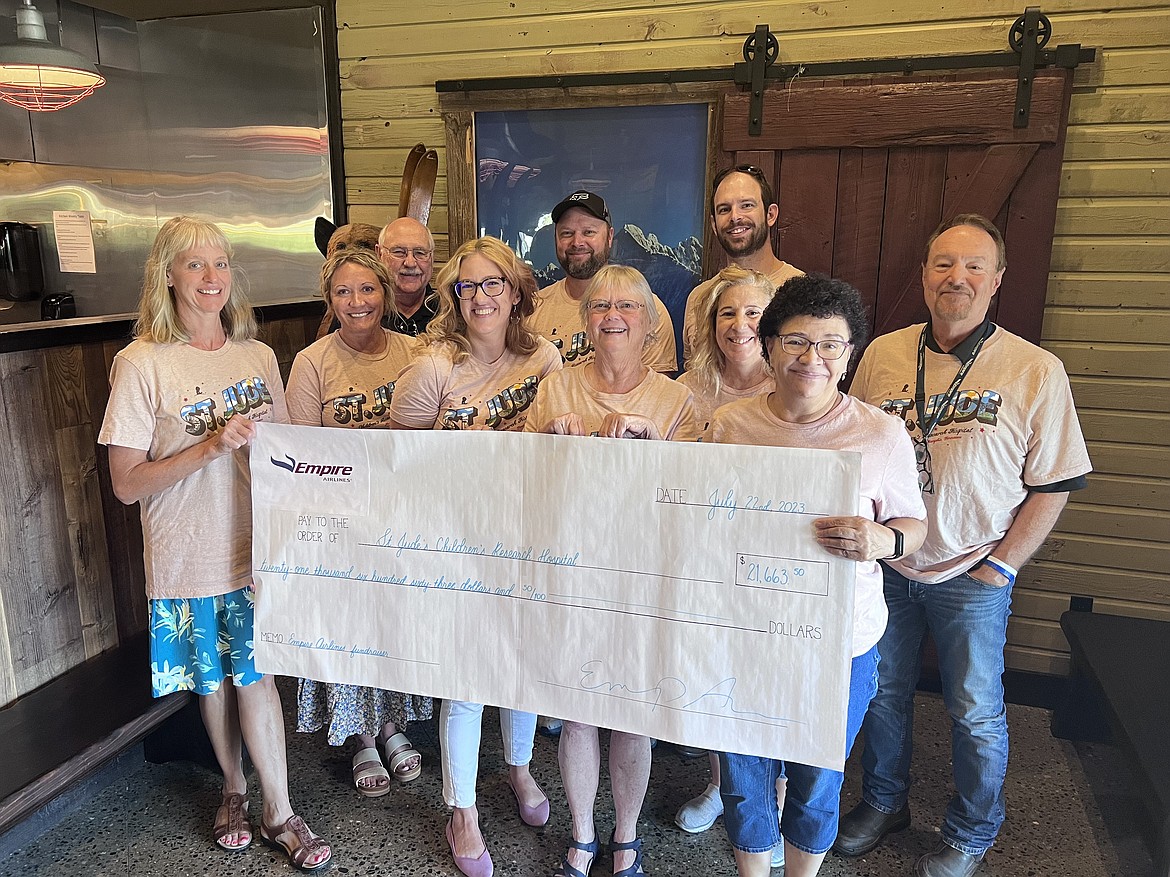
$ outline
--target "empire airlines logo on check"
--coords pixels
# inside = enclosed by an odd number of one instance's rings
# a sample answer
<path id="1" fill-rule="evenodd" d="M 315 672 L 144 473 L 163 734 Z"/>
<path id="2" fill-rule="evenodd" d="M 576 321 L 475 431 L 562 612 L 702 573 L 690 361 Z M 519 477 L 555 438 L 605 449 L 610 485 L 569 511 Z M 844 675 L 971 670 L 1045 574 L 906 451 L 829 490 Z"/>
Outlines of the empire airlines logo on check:
<path id="1" fill-rule="evenodd" d="M 288 463 L 270 456 L 270 462 L 275 466 L 286 470 L 295 475 L 307 475 L 319 477 L 325 481 L 331 482 L 350 483 L 353 470 L 353 466 L 299 462 L 292 457 L 286 454 L 285 459 Z"/>

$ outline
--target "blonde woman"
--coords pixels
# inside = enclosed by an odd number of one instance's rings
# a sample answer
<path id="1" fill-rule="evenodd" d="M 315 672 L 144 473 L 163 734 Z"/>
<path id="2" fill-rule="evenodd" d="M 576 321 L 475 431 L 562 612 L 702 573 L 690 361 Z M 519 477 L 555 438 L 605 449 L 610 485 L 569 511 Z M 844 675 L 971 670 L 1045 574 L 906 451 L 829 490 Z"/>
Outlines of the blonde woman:
<path id="1" fill-rule="evenodd" d="M 123 503 L 141 503 L 150 625 L 153 692 L 157 696 L 183 690 L 198 693 L 201 713 L 224 778 L 222 802 L 214 822 L 215 843 L 231 853 L 247 848 L 253 839 L 241 746 L 246 744 L 264 793 L 260 837 L 285 852 L 296 867 L 311 871 L 327 866 L 333 852 L 293 811 L 289 800 L 283 715 L 274 679 L 256 671 L 252 651 L 254 624 L 251 567 L 251 505 L 247 446 L 255 435 L 255 421 L 288 422 L 281 380 L 273 350 L 253 338 L 256 326 L 249 303 L 233 279 L 231 246 L 217 225 L 189 217 L 175 217 L 161 227 L 146 264 L 135 340 L 116 355 L 111 374 L 111 392 L 98 442 L 109 446 L 109 465 L 114 492 Z"/>
<path id="2" fill-rule="evenodd" d="M 561 369 L 561 355 L 550 342 L 537 336 L 530 326 L 537 286 L 531 271 L 504 242 L 490 236 L 467 242 L 456 251 L 437 276 L 440 299 L 439 310 L 422 339 L 427 345 L 397 383 L 391 407 L 391 421 L 394 428 L 517 431 L 525 428 L 533 398 L 548 376 Z M 444 700 L 439 721 L 444 800 L 453 811 L 445 833 L 456 866 L 466 877 L 487 877 L 493 873 L 492 861 L 479 827 L 476 788 L 483 704 Z M 539 827 L 547 822 L 550 804 L 529 771 L 537 716 L 501 707 L 499 711 L 509 785 L 515 796 L 522 821 Z"/>
<path id="3" fill-rule="evenodd" d="M 642 273 L 628 266 L 610 265 L 598 270 L 581 300 L 581 315 L 595 358 L 583 366 L 559 372 L 548 381 L 537 398 L 526 430 L 566 435 L 655 440 L 695 441 L 697 434 L 691 390 L 645 366 L 642 354 L 658 322 L 653 295 Z M 554 877 L 582 877 L 590 872 L 600 851 L 594 816 L 600 771 L 599 728 L 579 722 L 564 721 L 559 744 L 560 769 L 572 820 L 572 839 Z M 616 825 L 610 842 L 614 877 L 642 876 L 642 840 L 637 835 L 637 822 L 648 785 L 651 760 L 650 738 L 615 730 L 610 734 L 609 765 Z"/>
<path id="4" fill-rule="evenodd" d="M 773 385 L 757 334 L 759 319 L 776 291 L 772 282 L 763 274 L 732 266 L 721 271 L 708 294 L 697 303 L 698 316 L 694 349 L 687 372 L 677 380 L 693 391 L 697 422 L 704 436 L 715 410 L 724 404 L 768 392 Z"/>
<path id="5" fill-rule="evenodd" d="M 694 345 L 687 372 L 677 380 L 692 390 L 700 433 L 705 438 L 715 411 L 722 405 L 769 392 L 774 385 L 758 336 L 758 322 L 775 293 L 775 286 L 765 274 L 731 265 L 719 273 L 714 284 L 695 303 Z M 708 754 L 711 780 L 703 791 L 680 807 L 675 817 L 676 826 L 695 835 L 709 829 L 724 811 L 719 793 L 720 773 L 718 752 Z M 783 865 L 783 844 L 777 844 L 771 863 L 774 869 Z M 782 776 L 778 783 L 778 800 L 782 809 L 784 782 Z"/>
<path id="6" fill-rule="evenodd" d="M 344 428 L 384 428 L 389 426 L 391 400 L 397 378 L 411 360 L 417 345 L 415 339 L 384 328 L 383 317 L 397 314 L 388 270 L 371 252 L 342 249 L 326 261 L 321 270 L 321 293 L 327 305 L 327 320 L 337 319 L 340 328 L 296 354 L 286 393 L 291 422 L 299 425 Z M 433 708 L 431 698 L 363 686 L 299 680 L 297 731 L 314 732 L 326 727 L 328 744 L 341 747 L 349 738 L 357 739 L 357 751 L 352 760 L 353 783 L 362 796 L 376 798 L 389 793 L 391 778 L 407 783 L 421 775 L 421 756 L 402 731 L 409 722 L 430 719 Z"/>

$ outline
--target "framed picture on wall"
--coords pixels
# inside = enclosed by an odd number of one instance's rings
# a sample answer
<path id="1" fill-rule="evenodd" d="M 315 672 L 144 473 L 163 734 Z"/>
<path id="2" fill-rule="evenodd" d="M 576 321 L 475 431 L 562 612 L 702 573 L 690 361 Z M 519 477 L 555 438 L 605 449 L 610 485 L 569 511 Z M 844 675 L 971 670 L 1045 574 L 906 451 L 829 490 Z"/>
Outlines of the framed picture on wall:
<path id="1" fill-rule="evenodd" d="M 501 238 L 532 266 L 542 288 L 565 276 L 557 260 L 551 209 L 574 190 L 592 191 L 607 201 L 616 237 L 608 261 L 638 268 L 669 310 L 679 336 L 687 295 L 702 279 L 712 102 L 701 98 L 689 103 L 614 105 L 547 106 L 512 109 L 499 99 L 458 114 L 464 125 L 448 125 L 466 136 L 457 151 L 448 143 L 452 249 L 462 240 L 484 234 Z M 461 154 L 471 159 L 465 185 L 473 196 L 474 212 L 455 208 L 460 190 L 459 174 L 451 169 L 452 157 Z"/>

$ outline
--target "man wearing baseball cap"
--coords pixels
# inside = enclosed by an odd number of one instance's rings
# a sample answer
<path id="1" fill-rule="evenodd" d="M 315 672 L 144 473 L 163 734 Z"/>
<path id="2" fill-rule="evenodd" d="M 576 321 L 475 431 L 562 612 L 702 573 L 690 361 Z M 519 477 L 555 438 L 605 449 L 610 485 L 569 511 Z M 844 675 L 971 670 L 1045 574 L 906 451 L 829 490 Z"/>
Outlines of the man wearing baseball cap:
<path id="1" fill-rule="evenodd" d="M 614 232 L 609 211 L 603 199 L 595 193 L 578 189 L 560 202 L 552 209 L 557 257 L 566 277 L 540 291 L 532 321 L 537 332 L 551 341 L 560 351 L 566 367 L 575 367 L 593 360 L 593 348 L 587 338 L 580 312 L 581 301 L 592 278 L 608 261 L 614 238 Z M 671 373 L 677 370 L 677 363 L 673 325 L 665 305 L 655 296 L 659 322 L 643 354 L 644 363 L 658 372 Z"/>

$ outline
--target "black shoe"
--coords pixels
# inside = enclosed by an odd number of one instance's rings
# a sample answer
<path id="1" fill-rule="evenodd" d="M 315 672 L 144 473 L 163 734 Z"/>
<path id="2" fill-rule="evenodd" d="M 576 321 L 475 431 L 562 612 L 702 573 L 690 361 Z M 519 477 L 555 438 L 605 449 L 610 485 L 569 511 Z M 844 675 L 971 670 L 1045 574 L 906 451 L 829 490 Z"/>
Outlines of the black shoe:
<path id="1" fill-rule="evenodd" d="M 970 877 L 975 874 L 984 857 L 983 853 L 973 856 L 955 849 L 944 842 L 933 851 L 920 858 L 916 864 L 915 873 L 916 877 Z"/>
<path id="2" fill-rule="evenodd" d="M 885 813 L 876 809 L 864 801 L 860 801 L 850 812 L 840 819 L 838 834 L 833 848 L 840 856 L 855 857 L 866 854 L 878 846 L 887 834 L 905 830 L 910 826 L 911 818 L 908 804 L 895 813 Z"/>

